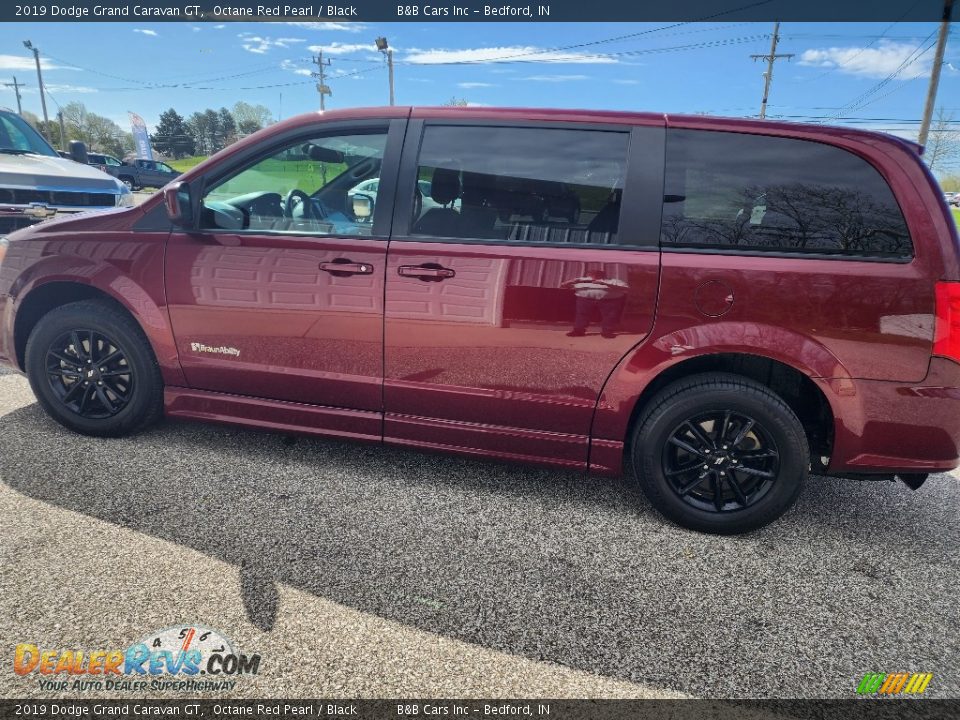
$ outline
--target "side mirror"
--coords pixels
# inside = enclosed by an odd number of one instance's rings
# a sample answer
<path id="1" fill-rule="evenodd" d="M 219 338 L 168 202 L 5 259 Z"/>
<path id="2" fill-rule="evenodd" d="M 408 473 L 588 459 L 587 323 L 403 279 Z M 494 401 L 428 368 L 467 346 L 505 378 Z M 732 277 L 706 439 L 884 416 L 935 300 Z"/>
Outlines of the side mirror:
<path id="1" fill-rule="evenodd" d="M 88 164 L 88 156 L 87 149 L 84 142 L 75 140 L 69 143 L 69 152 L 70 158 L 76 162 L 83 164 Z"/>
<path id="2" fill-rule="evenodd" d="M 374 201 L 372 197 L 368 195 L 358 193 L 351 196 L 352 200 L 352 206 L 354 217 L 359 221 L 365 221 L 372 217 L 374 209 Z"/>
<path id="3" fill-rule="evenodd" d="M 174 226 L 187 229 L 193 226 L 193 205 L 190 185 L 185 181 L 169 183 L 163 190 L 164 201 L 168 217 Z"/>

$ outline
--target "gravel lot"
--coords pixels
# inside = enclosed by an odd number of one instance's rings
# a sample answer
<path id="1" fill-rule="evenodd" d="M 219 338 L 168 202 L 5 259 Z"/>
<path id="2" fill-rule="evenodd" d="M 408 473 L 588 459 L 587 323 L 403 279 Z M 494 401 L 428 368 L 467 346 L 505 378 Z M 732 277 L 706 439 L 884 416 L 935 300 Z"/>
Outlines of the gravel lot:
<path id="1" fill-rule="evenodd" d="M 551 696 L 850 697 L 864 672 L 934 672 L 927 696 L 960 697 L 959 477 L 935 475 L 916 493 L 900 484 L 811 479 L 795 509 L 772 527 L 737 539 L 700 535 L 671 526 L 622 481 L 362 445 L 169 422 L 132 439 L 99 440 L 72 435 L 43 416 L 21 376 L 0 376 L 0 555 L 0 634 L 3 638 L 0 695 L 35 693 L 35 680 L 11 679 L 9 648 L 26 640 L 68 647 L 124 646 L 152 630 L 189 621 L 204 622 L 264 657 L 264 671 L 237 694 L 324 696 Z"/>

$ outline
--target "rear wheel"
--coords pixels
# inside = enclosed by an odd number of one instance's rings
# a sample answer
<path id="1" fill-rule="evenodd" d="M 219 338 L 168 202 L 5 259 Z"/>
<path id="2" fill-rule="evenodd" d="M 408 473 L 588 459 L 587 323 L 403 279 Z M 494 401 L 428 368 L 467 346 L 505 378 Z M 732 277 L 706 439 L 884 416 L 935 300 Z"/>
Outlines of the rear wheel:
<path id="1" fill-rule="evenodd" d="M 706 532 L 728 534 L 745 532 L 764 526 L 782 515 L 796 501 L 807 474 L 809 454 L 805 431 L 795 414 L 779 397 L 763 385 L 736 375 L 713 373 L 689 377 L 670 385 L 653 398 L 635 426 L 631 447 L 631 473 L 652 504 L 666 516 L 684 527 Z"/>
<path id="2" fill-rule="evenodd" d="M 132 191 L 135 189 L 135 184 L 133 178 L 128 176 L 122 176 L 118 179 L 120 179 L 126 187 Z"/>
<path id="3" fill-rule="evenodd" d="M 51 311 L 38 322 L 27 341 L 25 363 L 30 384 L 40 403 L 51 417 L 70 429 L 85 434 L 99 436 L 119 436 L 133 433 L 161 417 L 163 388 L 159 369 L 148 342 L 141 329 L 129 315 L 108 302 L 88 300 L 69 304 Z"/>

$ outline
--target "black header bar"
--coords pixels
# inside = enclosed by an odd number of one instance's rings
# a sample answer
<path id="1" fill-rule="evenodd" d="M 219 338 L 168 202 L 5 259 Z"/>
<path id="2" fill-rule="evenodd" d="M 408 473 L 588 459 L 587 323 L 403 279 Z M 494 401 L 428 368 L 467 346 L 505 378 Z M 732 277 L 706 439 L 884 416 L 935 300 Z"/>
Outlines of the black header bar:
<path id="1" fill-rule="evenodd" d="M 602 22 L 781 21 L 788 22 L 811 21 L 887 22 L 938 21 L 943 17 L 944 0 L 744 0 L 553 0 L 437 0 L 429 2 L 393 0 L 339 0 L 324 3 L 292 0 L 286 2 L 231 0 L 216 2 L 201 0 L 42 0 L 20 2 L 5 0 L 0 7 L 0 21 L 5 22 L 242 22 L 569 22 Z"/>

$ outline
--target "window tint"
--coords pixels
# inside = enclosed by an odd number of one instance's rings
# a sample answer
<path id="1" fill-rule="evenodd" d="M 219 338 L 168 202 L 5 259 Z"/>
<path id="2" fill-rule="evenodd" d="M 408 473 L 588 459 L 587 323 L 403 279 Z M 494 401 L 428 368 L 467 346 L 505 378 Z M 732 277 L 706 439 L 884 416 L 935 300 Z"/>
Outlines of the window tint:
<path id="1" fill-rule="evenodd" d="M 912 257 L 913 249 L 905 221 L 889 187 L 877 171 L 864 160 L 844 150 L 816 142 L 725 132 L 674 130 L 668 131 L 665 191 L 661 238 L 662 244 L 695 247 L 728 247 L 737 249 L 841 254 L 855 256 Z"/>
<path id="2" fill-rule="evenodd" d="M 307 141 L 299 141 L 272 154 L 215 185 L 204 194 L 200 227 L 211 229 L 309 233 L 319 235 L 371 235 L 376 208 L 376 193 L 366 194 L 361 201 L 352 190 L 365 181 L 379 177 L 387 137 L 385 132 L 330 136 Z"/>
<path id="3" fill-rule="evenodd" d="M 421 145 L 412 226 L 412 235 L 541 243 L 610 244 L 618 243 L 618 224 L 625 175 L 629 134 L 587 130 L 445 126 L 427 126 Z"/>

